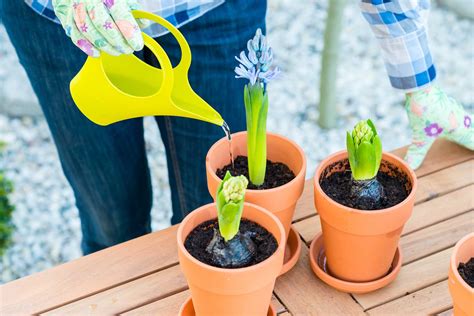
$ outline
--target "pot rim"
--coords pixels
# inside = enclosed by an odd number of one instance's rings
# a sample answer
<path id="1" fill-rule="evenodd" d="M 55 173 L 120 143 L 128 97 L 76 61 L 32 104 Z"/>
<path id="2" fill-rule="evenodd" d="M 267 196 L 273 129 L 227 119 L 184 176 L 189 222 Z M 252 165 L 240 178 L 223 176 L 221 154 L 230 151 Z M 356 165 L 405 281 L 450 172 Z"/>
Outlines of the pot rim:
<path id="1" fill-rule="evenodd" d="M 266 131 L 266 136 L 271 136 L 287 142 L 291 144 L 295 148 L 296 148 L 302 158 L 302 165 L 300 169 L 293 179 L 287 183 L 283 185 L 274 188 L 261 190 L 249 189 L 245 191 L 250 192 L 253 194 L 262 194 L 266 192 L 271 192 L 271 193 L 286 189 L 290 186 L 296 183 L 302 176 L 305 180 L 306 168 L 307 164 L 305 155 L 303 150 L 297 143 L 290 139 L 282 135 L 275 133 Z M 211 177 L 218 182 L 223 181 L 216 174 L 215 170 L 211 166 L 208 157 L 222 141 L 226 141 L 226 137 L 224 136 L 213 144 L 210 148 L 206 156 L 206 168 L 209 170 L 213 170 Z M 239 131 L 241 132 L 232 133 L 231 136 L 238 136 L 243 134 L 247 134 L 247 131 Z"/>
<path id="2" fill-rule="evenodd" d="M 234 274 L 243 273 L 259 268 L 264 265 L 267 261 L 271 259 L 279 252 L 284 252 L 286 244 L 286 236 L 285 231 L 283 226 L 276 216 L 272 213 L 264 208 L 257 205 L 248 202 L 244 202 L 244 207 L 249 206 L 263 213 L 267 216 L 271 218 L 273 222 L 277 225 L 281 235 L 280 241 L 277 248 L 274 253 L 264 260 L 256 264 L 247 267 L 231 269 L 227 268 L 221 268 L 209 265 L 200 261 L 190 254 L 184 245 L 184 241 L 182 237 L 182 232 L 186 223 L 190 220 L 190 216 L 193 212 L 197 212 L 205 210 L 210 207 L 216 207 L 216 203 L 210 203 L 202 206 L 196 209 L 187 215 L 179 225 L 177 233 L 177 239 L 178 247 L 181 251 L 184 254 L 195 264 L 217 273 L 227 273 Z M 201 223 L 198 223 L 194 228 Z M 245 218 L 251 220 L 253 219 L 247 218 Z M 217 219 L 217 213 L 216 216 Z"/>
<path id="3" fill-rule="evenodd" d="M 382 154 L 382 160 L 384 160 L 384 157 L 389 157 L 397 161 L 404 167 L 404 171 L 410 178 L 412 186 L 410 194 L 401 202 L 388 208 L 376 210 L 362 210 L 354 208 L 349 207 L 339 203 L 327 195 L 321 187 L 319 183 L 320 176 L 322 172 L 327 166 L 329 161 L 337 157 L 334 162 L 346 159 L 348 155 L 346 150 L 341 150 L 330 155 L 323 160 L 318 166 L 315 172 L 315 176 L 313 178 L 313 183 L 315 190 L 317 190 L 319 194 L 329 201 L 330 204 L 334 205 L 343 210 L 349 212 L 363 214 L 380 214 L 393 212 L 397 210 L 401 207 L 408 203 L 413 199 L 415 199 L 415 197 L 417 186 L 417 178 L 415 172 L 408 165 L 404 160 L 393 154 L 385 151 Z"/>
<path id="4" fill-rule="evenodd" d="M 457 268 L 456 263 L 457 254 L 459 250 L 460 247 L 468 240 L 474 238 L 474 232 L 471 233 L 465 236 L 457 242 L 455 246 L 451 255 L 450 262 L 450 267 L 453 273 L 453 275 L 456 279 L 459 284 L 463 284 L 461 285 L 468 290 L 471 294 L 474 294 L 474 288 L 471 288 L 464 280 L 460 275 Z"/>

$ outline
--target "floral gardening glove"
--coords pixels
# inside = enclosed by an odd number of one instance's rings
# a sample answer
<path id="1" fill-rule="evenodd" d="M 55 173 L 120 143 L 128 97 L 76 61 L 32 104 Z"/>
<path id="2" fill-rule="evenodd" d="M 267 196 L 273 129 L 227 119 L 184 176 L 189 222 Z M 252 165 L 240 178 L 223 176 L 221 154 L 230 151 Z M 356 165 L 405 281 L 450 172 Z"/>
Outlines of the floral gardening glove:
<path id="1" fill-rule="evenodd" d="M 130 54 L 134 51 L 141 50 L 144 44 L 140 29 L 134 17 L 132 16 L 131 11 L 138 8 L 137 0 L 53 0 L 53 5 L 56 15 L 60 21 L 68 36 L 72 39 L 73 43 L 88 55 L 94 57 L 98 57 L 100 50 L 112 55 Z"/>
<path id="2" fill-rule="evenodd" d="M 447 96 L 446 93 L 437 87 L 430 87 L 428 89 L 407 94 L 406 99 L 406 107 L 412 132 L 412 144 L 410 145 L 405 159 L 413 169 L 417 169 L 422 163 L 427 153 L 434 141 L 438 138 L 445 138 L 466 147 L 471 150 L 474 150 L 474 131 L 472 125 L 472 115 L 465 111 L 462 106 L 453 99 Z"/>

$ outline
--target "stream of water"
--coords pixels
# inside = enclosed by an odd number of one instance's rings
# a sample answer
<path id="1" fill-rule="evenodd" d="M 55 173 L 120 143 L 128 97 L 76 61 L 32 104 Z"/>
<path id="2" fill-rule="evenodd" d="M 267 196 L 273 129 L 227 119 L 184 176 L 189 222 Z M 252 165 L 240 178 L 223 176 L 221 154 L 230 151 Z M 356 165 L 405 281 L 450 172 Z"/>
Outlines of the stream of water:
<path id="1" fill-rule="evenodd" d="M 230 162 L 232 166 L 232 170 L 234 167 L 234 159 L 232 145 L 232 138 L 230 129 L 227 123 L 224 120 L 222 127 L 227 138 L 229 146 Z"/>

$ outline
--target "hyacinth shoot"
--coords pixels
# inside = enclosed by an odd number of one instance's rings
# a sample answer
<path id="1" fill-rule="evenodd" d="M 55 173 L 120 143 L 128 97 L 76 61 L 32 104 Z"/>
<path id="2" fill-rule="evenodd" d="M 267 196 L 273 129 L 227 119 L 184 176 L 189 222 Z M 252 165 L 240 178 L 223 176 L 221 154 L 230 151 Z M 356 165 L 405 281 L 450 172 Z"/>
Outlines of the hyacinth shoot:
<path id="1" fill-rule="evenodd" d="M 382 155 L 382 148 L 381 141 L 377 133 L 375 126 L 371 120 L 363 120 L 356 124 L 352 132 L 347 132 L 346 143 L 352 175 L 354 180 L 369 180 L 375 178 L 378 172 L 380 166 Z"/>
<path id="2" fill-rule="evenodd" d="M 280 74 L 279 67 L 273 67 L 273 52 L 261 30 L 257 29 L 255 36 L 247 42 L 247 46 L 248 54 L 242 51 L 239 56 L 234 58 L 239 62 L 239 66 L 235 68 L 236 78 L 241 78 L 248 79 L 249 83 L 245 85 L 244 92 L 244 100 L 246 112 L 248 157 L 249 173 L 250 181 L 257 186 L 263 184 L 265 178 L 266 166 L 266 125 L 268 109 L 268 98 L 265 85 Z"/>
<path id="3" fill-rule="evenodd" d="M 219 232 L 226 242 L 232 239 L 239 231 L 240 222 L 242 214 L 245 193 L 248 183 L 248 181 L 245 176 L 240 176 L 234 177 L 228 172 L 227 172 L 217 191 L 216 200 L 218 214 Z"/>

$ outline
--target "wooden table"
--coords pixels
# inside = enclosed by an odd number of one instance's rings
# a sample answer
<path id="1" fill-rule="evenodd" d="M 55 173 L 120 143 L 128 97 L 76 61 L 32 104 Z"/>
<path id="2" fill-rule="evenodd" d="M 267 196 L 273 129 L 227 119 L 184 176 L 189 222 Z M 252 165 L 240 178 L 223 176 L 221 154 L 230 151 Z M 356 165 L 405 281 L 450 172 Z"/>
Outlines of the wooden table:
<path id="1" fill-rule="evenodd" d="M 419 184 L 415 209 L 411 218 L 405 226 L 401 240 L 404 262 L 398 278 L 390 285 L 378 291 L 363 295 L 353 295 L 337 291 L 324 284 L 313 274 L 308 261 L 308 245 L 320 229 L 319 218 L 313 206 L 312 182 L 308 180 L 294 218 L 294 224 L 306 246 L 302 248 L 301 258 L 293 270 L 278 279 L 274 291 L 273 303 L 281 315 L 296 315 L 369 314 L 377 315 L 398 314 L 403 315 L 449 313 L 452 305 L 447 286 L 448 261 L 454 244 L 465 235 L 474 230 L 473 191 L 474 153 L 455 145 L 438 140 L 432 149 L 422 168 L 418 170 Z M 177 259 L 176 238 L 177 227 L 173 226 L 56 267 L 0 286 L 0 314 L 95 315 L 119 314 L 132 315 L 176 315 L 182 302 L 189 296 L 186 281 L 180 270 Z M 403 148 L 394 152 L 401 156 L 407 150 Z"/>

